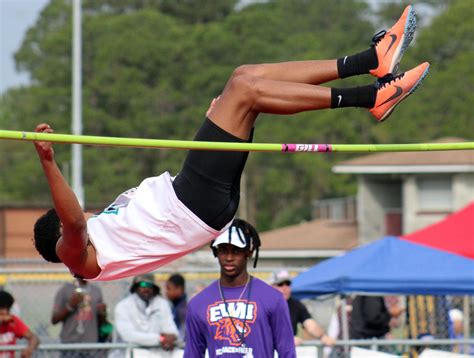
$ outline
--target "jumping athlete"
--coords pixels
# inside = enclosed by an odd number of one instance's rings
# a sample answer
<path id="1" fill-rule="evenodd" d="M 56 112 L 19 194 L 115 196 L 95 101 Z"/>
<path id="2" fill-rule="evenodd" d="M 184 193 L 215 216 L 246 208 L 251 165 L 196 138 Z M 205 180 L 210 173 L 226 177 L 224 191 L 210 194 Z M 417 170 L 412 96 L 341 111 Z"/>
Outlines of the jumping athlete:
<path id="1" fill-rule="evenodd" d="M 72 190 L 62 175 L 55 161 L 52 143 L 42 141 L 34 142 L 43 170 L 48 181 L 55 209 L 51 210 L 37 221 L 34 231 L 35 247 L 45 259 L 52 262 L 62 262 L 75 274 L 86 279 L 109 280 L 138 275 L 155 269 L 199 248 L 224 232 L 234 217 L 239 201 L 240 178 L 249 152 L 202 151 L 190 150 L 179 174 L 174 178 L 167 172 L 157 177 L 147 178 L 137 187 L 124 192 L 108 207 L 98 215 L 85 214 Z M 412 6 L 408 6 L 399 20 L 390 30 L 381 32 L 374 37 L 372 46 L 366 51 L 332 60 L 314 61 L 303 61 L 241 66 L 234 70 L 221 95 L 212 101 L 205 120 L 195 137 L 197 141 L 252 142 L 254 123 L 259 113 L 288 114 L 328 108 L 365 107 L 379 121 L 385 120 L 399 103 L 414 91 L 428 72 L 429 64 L 424 63 L 402 74 L 395 74 L 400 60 L 412 38 L 415 28 L 415 15 Z M 375 84 L 352 88 L 331 88 L 318 85 L 339 78 L 369 73 L 377 77 Z M 35 132 L 54 132 L 48 124 L 39 124 Z"/>

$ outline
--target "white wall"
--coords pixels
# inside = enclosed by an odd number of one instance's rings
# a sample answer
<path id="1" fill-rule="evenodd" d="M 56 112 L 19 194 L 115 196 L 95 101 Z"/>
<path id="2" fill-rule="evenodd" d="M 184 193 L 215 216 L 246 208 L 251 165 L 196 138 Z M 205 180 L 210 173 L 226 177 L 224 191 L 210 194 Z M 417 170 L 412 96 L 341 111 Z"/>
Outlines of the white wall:
<path id="1" fill-rule="evenodd" d="M 389 177 L 377 176 L 368 176 L 360 175 L 359 179 L 357 201 L 357 213 L 359 240 L 361 244 L 367 243 L 381 238 L 386 234 L 385 223 L 385 215 L 387 211 L 401 208 L 401 184 L 398 179 Z"/>
<path id="2" fill-rule="evenodd" d="M 403 205 L 403 233 L 410 233 L 420 229 L 443 219 L 450 212 L 444 211 L 437 211 L 429 212 L 420 210 L 418 199 L 419 197 L 419 190 L 417 182 L 421 175 L 412 174 L 405 176 L 402 189 Z M 474 200 L 474 173 L 451 174 L 452 184 L 452 201 L 449 206 L 452 212 L 454 212 L 464 207 L 470 202 Z"/>
<path id="3" fill-rule="evenodd" d="M 463 173 L 454 176 L 453 181 L 453 204 L 455 211 L 464 207 L 469 203 L 474 200 L 474 173 Z"/>

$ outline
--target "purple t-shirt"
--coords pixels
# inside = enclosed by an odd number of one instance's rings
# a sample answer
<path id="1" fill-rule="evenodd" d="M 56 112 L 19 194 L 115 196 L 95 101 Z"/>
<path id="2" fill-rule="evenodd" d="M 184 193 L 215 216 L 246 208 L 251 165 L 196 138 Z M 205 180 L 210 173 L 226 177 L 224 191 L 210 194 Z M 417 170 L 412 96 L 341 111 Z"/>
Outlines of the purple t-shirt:
<path id="1" fill-rule="evenodd" d="M 209 357 L 274 358 L 274 351 L 278 352 L 280 358 L 292 358 L 296 357 L 293 334 L 289 313 L 288 306 L 281 293 L 257 278 L 252 278 L 247 288 L 239 300 L 245 286 L 233 287 L 223 287 L 223 294 L 227 305 L 227 309 L 220 294 L 217 280 L 189 301 L 186 319 L 187 338 L 184 356 L 188 358 L 204 357 L 206 348 L 209 352 Z M 243 334 L 243 344 L 240 342 Z"/>

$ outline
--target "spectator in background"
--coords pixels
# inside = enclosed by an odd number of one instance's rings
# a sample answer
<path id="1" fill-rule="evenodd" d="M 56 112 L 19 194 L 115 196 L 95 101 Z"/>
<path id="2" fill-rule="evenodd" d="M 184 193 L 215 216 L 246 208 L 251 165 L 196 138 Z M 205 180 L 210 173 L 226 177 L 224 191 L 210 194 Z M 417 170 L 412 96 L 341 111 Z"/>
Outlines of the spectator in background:
<path id="1" fill-rule="evenodd" d="M 290 320 L 287 305 L 279 292 L 257 278 L 251 276 L 247 270 L 248 261 L 256 250 L 255 267 L 258 256 L 260 241 L 257 231 L 249 223 L 235 218 L 229 229 L 215 239 L 211 244 L 212 250 L 220 265 L 220 278 L 191 299 L 189 303 L 186 319 L 187 338 L 184 357 L 189 358 L 203 358 L 207 348 L 209 357 L 253 357 L 258 358 L 273 357 L 275 350 L 280 358 L 292 358 L 296 357 Z"/>
<path id="2" fill-rule="evenodd" d="M 411 358 L 416 358 L 420 355 L 422 354 L 425 349 L 429 348 L 429 346 L 423 345 L 416 345 L 411 348 L 414 350 L 414 353 L 410 352 L 411 354 L 408 356 Z M 433 341 L 435 338 L 432 334 L 428 333 L 421 333 L 417 335 L 416 339 L 423 341 Z"/>
<path id="3" fill-rule="evenodd" d="M 180 274 L 176 273 L 169 277 L 166 283 L 166 292 L 167 298 L 171 301 L 172 307 L 172 311 L 175 323 L 179 331 L 180 337 L 184 342 L 185 338 L 185 319 L 187 307 L 187 298 L 185 290 L 185 281 L 184 277 Z"/>
<path id="4" fill-rule="evenodd" d="M 116 329 L 114 337 L 116 342 L 125 342 L 147 347 L 148 354 L 155 352 L 162 355 L 166 351 L 172 351 L 175 347 L 178 333 L 169 304 L 160 294 L 160 288 L 156 285 L 153 274 L 145 274 L 134 277 L 130 291 L 131 294 L 120 301 L 115 308 L 115 325 Z M 115 351 L 112 356 L 113 358 L 124 356 L 124 352 Z"/>
<path id="5" fill-rule="evenodd" d="M 352 296 L 339 296 L 339 295 L 335 297 L 335 306 L 331 316 L 327 330 L 328 335 L 336 340 L 340 340 L 349 339 L 348 332 L 346 338 L 344 335 L 344 322 L 345 320 L 349 326 L 350 323 L 352 307 Z M 329 346 L 324 348 L 324 357 L 338 358 L 347 356 L 349 351 L 349 347 L 341 346 L 337 346 L 331 347 Z"/>
<path id="6" fill-rule="evenodd" d="M 449 338 L 454 339 L 462 339 L 466 338 L 466 339 L 470 338 L 469 336 L 465 337 L 464 332 L 464 315 L 462 311 L 456 308 L 450 309 L 448 313 L 449 319 L 451 325 L 450 336 Z M 470 345 L 466 344 L 466 345 L 461 344 L 459 345 L 453 345 L 453 352 L 458 353 L 474 355 L 474 345 Z"/>
<path id="7" fill-rule="evenodd" d="M 357 339 L 384 338 L 386 334 L 390 332 L 390 326 L 389 324 L 392 317 L 399 317 L 404 310 L 404 308 L 398 305 L 387 308 L 383 297 L 379 296 L 356 296 L 352 303 L 352 310 L 349 328 L 349 334 L 351 339 Z"/>
<path id="8" fill-rule="evenodd" d="M 298 324 L 301 324 L 302 328 L 311 336 L 320 340 L 325 345 L 333 346 L 336 342 L 335 339 L 327 335 L 321 327 L 311 315 L 305 306 L 302 302 L 292 297 L 291 284 L 291 277 L 288 271 L 283 270 L 273 272 L 270 282 L 273 286 L 282 293 L 288 305 L 292 326 L 295 344 L 296 345 L 300 345 L 304 340 L 297 336 Z"/>
<path id="9" fill-rule="evenodd" d="M 19 319 L 16 315 L 9 313 L 14 303 L 14 299 L 12 295 L 5 291 L 0 291 L 0 345 L 16 345 L 16 339 L 26 339 L 28 343 L 27 347 L 21 351 L 21 358 L 27 358 L 32 357 L 34 351 L 39 344 L 39 339 L 20 318 Z M 12 351 L 0 351 L 0 357 L 5 358 L 14 358 L 16 354 Z"/>
<path id="10" fill-rule="evenodd" d="M 462 311 L 456 308 L 454 309 L 450 309 L 448 313 L 449 319 L 452 326 L 452 330 L 450 336 L 450 338 L 459 339 L 464 338 L 464 334 L 463 329 L 464 331 L 463 323 L 464 319 L 464 315 Z"/>
<path id="11" fill-rule="evenodd" d="M 106 307 L 103 301 L 102 293 L 99 287 L 88 282 L 80 278 L 75 278 L 73 282 L 65 283 L 59 290 L 56 295 L 51 320 L 52 324 L 56 324 L 62 321 L 62 326 L 60 334 L 60 339 L 62 343 L 97 343 L 99 340 L 99 325 L 106 320 Z M 62 356 L 67 358 L 100 357 L 100 352 L 95 354 L 90 351 L 82 351 L 72 350 L 70 351 L 62 351 Z"/>
<path id="12" fill-rule="evenodd" d="M 13 316 L 14 315 L 18 317 L 21 317 L 21 309 L 18 303 L 15 301 L 13 304 L 13 305 L 10 310 L 10 312 Z M 3 291 L 5 291 L 5 287 L 4 286 L 0 286 L 0 292 Z"/>
<path id="13" fill-rule="evenodd" d="M 390 329 L 389 333 L 385 337 L 385 339 L 403 338 L 404 334 L 402 327 L 405 322 L 405 314 L 400 314 L 395 316 L 391 314 L 391 319 L 389 323 L 389 327 Z M 402 296 L 388 295 L 384 297 L 384 301 L 388 311 L 391 312 L 395 310 L 400 310 L 402 312 L 406 311 L 406 305 L 405 301 Z"/>

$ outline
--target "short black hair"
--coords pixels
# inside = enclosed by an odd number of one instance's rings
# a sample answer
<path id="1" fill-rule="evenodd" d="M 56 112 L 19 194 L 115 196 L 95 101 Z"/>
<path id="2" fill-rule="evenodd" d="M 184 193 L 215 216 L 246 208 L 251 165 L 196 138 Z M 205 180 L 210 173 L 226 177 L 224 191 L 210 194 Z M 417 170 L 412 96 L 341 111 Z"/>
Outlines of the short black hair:
<path id="1" fill-rule="evenodd" d="M 255 252 L 254 268 L 256 268 L 258 260 L 259 254 L 259 248 L 261 245 L 261 241 L 258 233 L 255 227 L 246 221 L 242 219 L 235 218 L 232 223 L 228 229 L 229 232 L 232 228 L 236 228 L 238 232 L 241 231 L 245 237 L 241 238 L 244 240 L 246 245 L 244 249 L 251 252 L 251 253 Z M 210 245 L 215 257 L 217 256 L 216 249 L 213 245 L 214 241 L 212 241 Z M 229 240 L 230 242 L 230 235 Z"/>
<path id="2" fill-rule="evenodd" d="M 178 273 L 177 273 L 170 275 L 170 276 L 167 281 L 173 284 L 174 286 L 179 287 L 185 288 L 185 281 L 184 277 L 180 274 Z"/>
<path id="3" fill-rule="evenodd" d="M 62 262 L 60 258 L 57 256 L 56 247 L 57 242 L 61 236 L 60 230 L 61 222 L 54 208 L 49 210 L 36 221 L 34 228 L 34 244 L 36 249 L 45 260 L 50 262 L 57 263 Z"/>
<path id="4" fill-rule="evenodd" d="M 0 309 L 5 308 L 7 308 L 9 311 L 13 305 L 14 301 L 14 300 L 13 296 L 9 293 L 5 291 L 1 290 L 3 291 L 0 291 Z"/>

